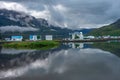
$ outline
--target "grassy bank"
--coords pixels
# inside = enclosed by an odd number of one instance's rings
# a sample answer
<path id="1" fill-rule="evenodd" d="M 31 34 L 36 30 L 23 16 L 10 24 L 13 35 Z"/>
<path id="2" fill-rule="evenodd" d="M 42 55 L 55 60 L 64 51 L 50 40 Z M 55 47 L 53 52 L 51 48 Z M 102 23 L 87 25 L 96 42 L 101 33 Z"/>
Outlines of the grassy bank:
<path id="1" fill-rule="evenodd" d="M 15 42 L 7 43 L 3 44 L 3 47 L 7 48 L 11 48 L 22 49 L 48 49 L 56 47 L 59 45 L 59 42 L 53 41 L 34 41 L 36 42 L 32 41 L 27 41 L 23 42 Z"/>

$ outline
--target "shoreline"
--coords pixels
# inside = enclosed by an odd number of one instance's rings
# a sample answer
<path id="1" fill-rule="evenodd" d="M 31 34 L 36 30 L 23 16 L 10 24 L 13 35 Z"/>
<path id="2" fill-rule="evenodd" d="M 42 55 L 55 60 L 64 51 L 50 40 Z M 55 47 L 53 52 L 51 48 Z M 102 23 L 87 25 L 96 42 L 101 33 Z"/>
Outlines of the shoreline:
<path id="1" fill-rule="evenodd" d="M 108 39 L 91 39 L 77 40 L 56 40 L 48 41 L 44 40 L 36 41 L 0 41 L 0 44 L 11 43 L 20 42 L 18 43 L 25 42 L 45 42 L 43 41 L 50 42 L 102 42 L 114 40 L 120 40 L 120 38 L 112 38 Z"/>
<path id="2" fill-rule="evenodd" d="M 111 38 L 113 39 L 90 39 L 78 40 L 62 40 L 58 42 L 104 42 L 114 40 L 120 40 L 120 38 L 115 39 Z"/>

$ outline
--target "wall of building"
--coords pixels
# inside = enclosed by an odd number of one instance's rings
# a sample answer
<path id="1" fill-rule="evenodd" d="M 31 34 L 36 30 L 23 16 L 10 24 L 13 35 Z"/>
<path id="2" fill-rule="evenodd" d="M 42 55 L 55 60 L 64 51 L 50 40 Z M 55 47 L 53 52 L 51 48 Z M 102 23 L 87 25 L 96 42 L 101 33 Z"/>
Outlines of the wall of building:
<path id="1" fill-rule="evenodd" d="M 53 40 L 53 36 L 51 35 L 46 35 L 45 38 L 45 40 Z"/>

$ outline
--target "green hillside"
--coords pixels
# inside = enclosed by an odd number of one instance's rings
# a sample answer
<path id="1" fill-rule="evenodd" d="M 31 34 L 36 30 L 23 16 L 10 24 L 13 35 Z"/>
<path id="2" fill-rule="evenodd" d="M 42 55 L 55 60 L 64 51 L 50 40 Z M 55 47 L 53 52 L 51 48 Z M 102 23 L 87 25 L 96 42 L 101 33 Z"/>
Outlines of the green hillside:
<path id="1" fill-rule="evenodd" d="M 107 35 L 116 36 L 120 36 L 120 19 L 115 22 L 109 25 L 101 27 L 102 28 L 95 29 L 88 34 L 91 35 L 98 36 Z"/>

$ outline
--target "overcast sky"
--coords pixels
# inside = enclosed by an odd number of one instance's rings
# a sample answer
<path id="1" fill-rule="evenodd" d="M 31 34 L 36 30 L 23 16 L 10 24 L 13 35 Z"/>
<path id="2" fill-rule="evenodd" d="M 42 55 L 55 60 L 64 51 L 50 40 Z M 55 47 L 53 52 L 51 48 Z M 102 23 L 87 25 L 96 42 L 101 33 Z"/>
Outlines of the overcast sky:
<path id="1" fill-rule="evenodd" d="M 22 11 L 38 18 L 44 18 L 50 22 L 52 24 L 57 25 L 62 27 L 73 28 L 71 29 L 80 28 L 96 28 L 100 27 L 104 25 L 107 25 L 115 21 L 120 18 L 120 0 L 0 0 L 0 8 L 5 8 L 11 10 Z"/>

